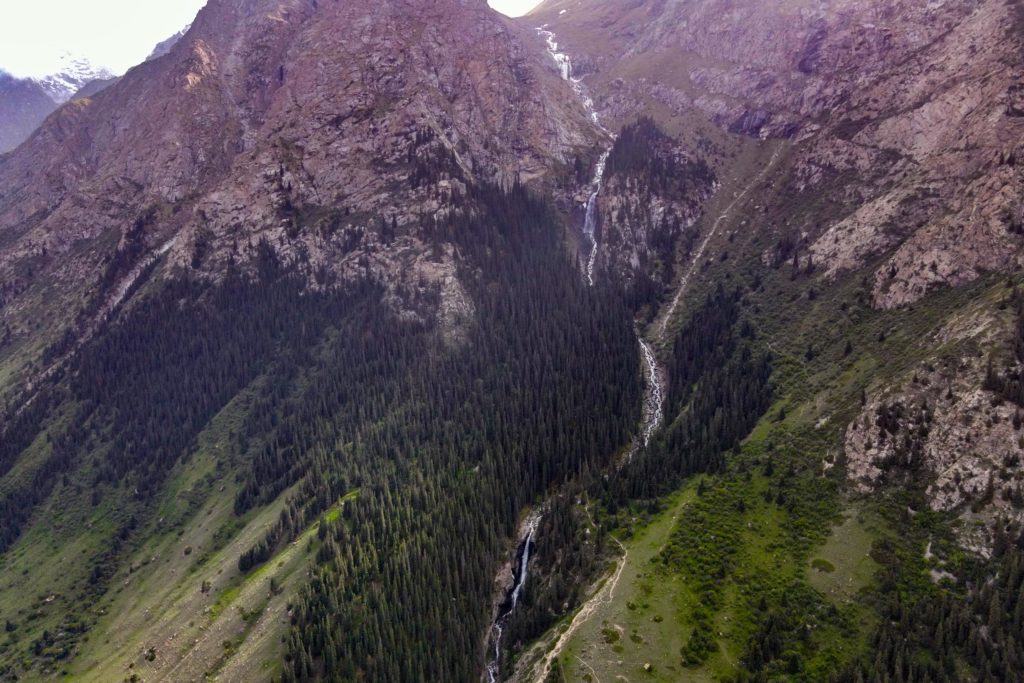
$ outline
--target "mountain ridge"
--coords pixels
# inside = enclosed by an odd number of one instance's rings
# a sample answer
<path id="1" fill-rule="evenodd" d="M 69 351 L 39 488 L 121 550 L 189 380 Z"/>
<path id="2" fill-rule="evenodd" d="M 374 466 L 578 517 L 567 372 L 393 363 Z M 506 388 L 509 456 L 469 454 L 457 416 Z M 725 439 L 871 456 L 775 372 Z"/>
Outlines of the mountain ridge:
<path id="1" fill-rule="evenodd" d="M 42 101 L 36 96 L 35 104 L 18 101 L 24 96 L 12 91 L 6 92 L 3 99 L 8 111 L 0 115 L 0 124 L 4 132 L 0 136 L 0 153 L 11 151 L 27 139 L 49 114 L 70 100 L 91 97 L 120 79 L 106 68 L 93 66 L 87 58 L 73 56 L 67 52 L 61 59 L 68 66 L 43 77 L 18 78 L 8 75 L 24 89 L 31 89 L 33 84 L 45 94 L 49 102 Z M 150 61 L 166 54 L 187 32 L 190 25 L 159 43 L 145 61 Z"/>
<path id="2" fill-rule="evenodd" d="M 549 0 L 522 19 L 501 18 L 482 0 L 385 0 L 373 4 L 296 0 L 211 0 L 181 39 L 104 90 L 61 106 L 23 146 L 0 158 L 0 465 L 0 679 L 161 680 L 588 681 L 614 679 L 943 683 L 1017 681 L 1023 659 L 1024 475 L 1024 284 L 1020 270 L 1021 4 L 1015 1 L 751 0 Z"/>

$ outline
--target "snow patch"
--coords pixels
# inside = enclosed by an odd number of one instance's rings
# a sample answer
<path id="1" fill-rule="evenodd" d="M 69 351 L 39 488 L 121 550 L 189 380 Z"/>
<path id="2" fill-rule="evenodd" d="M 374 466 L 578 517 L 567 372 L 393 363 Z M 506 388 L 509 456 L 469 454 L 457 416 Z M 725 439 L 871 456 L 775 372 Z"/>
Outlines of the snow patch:
<path id="1" fill-rule="evenodd" d="M 114 74 L 104 68 L 93 65 L 88 59 L 66 52 L 60 56 L 60 69 L 55 73 L 42 77 L 33 79 L 56 103 L 61 104 L 66 102 L 85 85 L 94 80 L 114 78 Z"/>

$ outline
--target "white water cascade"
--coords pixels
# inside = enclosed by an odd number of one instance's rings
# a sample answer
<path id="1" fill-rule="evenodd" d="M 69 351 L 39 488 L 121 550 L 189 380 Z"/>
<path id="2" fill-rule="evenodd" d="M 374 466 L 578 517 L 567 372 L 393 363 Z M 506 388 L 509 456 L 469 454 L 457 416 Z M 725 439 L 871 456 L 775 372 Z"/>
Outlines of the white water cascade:
<path id="1" fill-rule="evenodd" d="M 585 109 L 593 122 L 599 126 L 604 132 L 609 133 L 600 123 L 593 101 L 586 92 L 582 79 L 574 77 L 572 73 L 573 69 L 570 55 L 561 51 L 553 33 L 545 25 L 537 29 L 538 34 L 546 41 L 549 53 L 558 66 L 563 79 L 569 82 L 579 97 Z"/>
<path id="2" fill-rule="evenodd" d="M 599 248 L 596 232 L 598 220 L 598 198 L 602 188 L 608 160 L 615 138 L 613 134 L 600 124 L 599 117 L 592 99 L 587 93 L 581 79 L 574 77 L 571 58 L 568 54 L 560 50 L 554 33 L 545 26 L 538 29 L 538 33 L 545 39 L 549 53 L 559 67 L 562 77 L 571 84 L 591 119 L 611 140 L 609 146 L 600 156 L 596 166 L 586 207 L 583 231 L 591 244 L 591 250 L 586 267 L 586 275 L 589 286 L 594 284 L 594 270 Z M 660 373 L 654 352 L 638 330 L 636 334 L 647 369 L 646 375 L 648 384 L 644 402 L 644 413 L 641 437 L 628 452 L 626 462 L 630 461 L 636 450 L 641 446 L 648 447 L 652 435 L 660 425 L 663 417 L 663 392 Z"/>
<path id="3" fill-rule="evenodd" d="M 643 339 L 638 330 L 637 335 L 647 367 L 648 375 L 648 386 L 644 406 L 643 446 L 647 447 L 654 432 L 661 423 L 663 416 L 663 394 L 656 357 L 650 345 Z"/>
<path id="4" fill-rule="evenodd" d="M 535 513 L 526 520 L 522 534 L 523 540 L 518 554 L 519 558 L 518 571 L 514 572 L 514 579 L 512 588 L 503 604 L 499 608 L 499 613 L 492 627 L 492 637 L 494 646 L 493 657 L 487 666 L 487 675 L 489 683 L 499 683 L 502 635 L 504 626 L 517 606 L 524 589 L 527 578 L 531 549 L 541 518 L 541 513 Z"/>
<path id="5" fill-rule="evenodd" d="M 545 39 L 549 53 L 559 68 L 562 78 L 570 83 L 591 120 L 609 139 L 608 147 L 598 159 L 585 208 L 584 234 L 590 242 L 591 248 L 586 267 L 586 275 L 589 286 L 594 284 L 593 275 L 598 253 L 599 246 L 596 233 L 598 220 L 598 198 L 601 191 L 608 160 L 614 140 L 614 135 L 601 124 L 593 100 L 587 93 L 581 79 L 573 76 L 573 68 L 570 56 L 560 50 L 554 34 L 544 26 L 537 29 L 539 35 Z"/>
<path id="6" fill-rule="evenodd" d="M 545 27 L 537 28 L 539 35 L 545 39 L 549 53 L 557 65 L 563 79 L 570 83 L 592 121 L 607 137 L 609 143 L 597 161 L 586 204 L 583 233 L 592 244 L 585 271 L 588 284 L 593 287 L 595 266 L 599 247 L 597 239 L 598 202 L 615 136 L 601 124 L 593 101 L 587 93 L 580 79 L 573 76 L 571 57 L 560 50 L 553 33 Z M 493 654 L 486 667 L 487 683 L 499 683 L 502 639 L 504 627 L 518 605 L 527 579 L 531 548 L 541 517 L 539 511 L 528 518 L 520 532 L 521 544 L 518 553 L 518 570 L 514 575 L 514 584 L 500 608 L 491 630 Z M 647 389 L 645 393 L 642 429 L 628 452 L 627 463 L 642 444 L 645 448 L 663 419 L 663 395 L 660 372 L 653 349 L 643 338 L 638 328 L 636 334 L 646 366 Z"/>
<path id="7" fill-rule="evenodd" d="M 602 153 L 596 166 L 594 179 L 591 185 L 592 191 L 587 202 L 584 226 L 584 232 L 591 244 L 591 249 L 586 268 L 586 275 L 589 285 L 594 286 L 593 276 L 598 250 L 598 244 L 596 234 L 598 216 L 597 212 L 598 208 L 597 204 L 610 151 L 610 149 Z"/>

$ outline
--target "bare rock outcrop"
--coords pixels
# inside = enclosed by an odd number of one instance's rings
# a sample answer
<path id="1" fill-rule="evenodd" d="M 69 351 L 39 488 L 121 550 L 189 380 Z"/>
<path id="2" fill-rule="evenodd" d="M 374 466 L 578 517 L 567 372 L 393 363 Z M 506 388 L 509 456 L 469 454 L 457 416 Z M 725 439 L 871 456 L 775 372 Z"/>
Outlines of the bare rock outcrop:
<path id="1" fill-rule="evenodd" d="M 453 292 L 451 255 L 443 268 L 432 255 L 430 229 L 454 211 L 467 211 L 467 185 L 535 183 L 597 139 L 598 132 L 548 57 L 539 36 L 498 15 L 482 0 L 384 0 L 372 3 L 313 0 L 212 0 L 167 54 L 136 67 L 109 88 L 61 107 L 22 147 L 0 159 L 0 310 L 18 339 L 41 291 L 62 310 L 77 311 L 85 301 L 110 298 L 101 283 L 111 281 L 112 264 L 140 263 L 164 246 L 171 265 L 217 278 L 230 264 L 247 267 L 263 243 L 307 274 L 313 287 L 352 278 L 375 278 L 396 292 L 428 289 Z M 127 233 L 133 233 L 132 250 L 124 247 Z"/>
<path id="2" fill-rule="evenodd" d="M 632 290 L 638 303 L 665 290 L 676 278 L 675 268 L 680 252 L 687 263 L 699 245 L 700 233 L 697 226 L 707 200 L 717 188 L 715 174 L 703 159 L 676 140 L 666 135 L 650 119 L 642 119 L 623 131 L 609 158 L 605 184 L 600 195 L 601 220 L 598 255 L 599 264 L 615 281 Z"/>
<path id="3" fill-rule="evenodd" d="M 1020 75 L 1024 70 L 1020 8 L 1009 0 L 950 2 L 854 0 L 786 4 L 728 0 L 669 3 L 647 0 L 629 4 L 549 0 L 527 21 L 550 24 L 571 53 L 591 64 L 596 73 L 588 77 L 598 95 L 597 106 L 623 122 L 652 107 L 688 122 L 699 116 L 730 133 L 758 138 L 790 138 L 795 143 L 785 189 L 789 203 L 811 203 L 824 192 L 835 200 L 822 210 L 807 213 L 793 230 L 809 237 L 811 254 L 827 278 L 872 264 L 874 305 L 888 309 L 913 303 L 934 287 L 963 284 L 988 271 L 1008 271 L 1021 267 L 1024 244 L 1018 219 L 1023 179 L 1017 163 L 1024 126 Z"/>
<path id="4" fill-rule="evenodd" d="M 984 388 L 987 358 L 974 350 L 982 346 L 990 347 L 1006 337 L 1006 324 L 991 313 L 974 311 L 957 316 L 939 332 L 935 341 L 941 344 L 972 340 L 961 354 L 947 355 L 940 361 L 922 363 L 900 382 L 881 389 L 868 397 L 859 416 L 847 428 L 844 445 L 848 477 L 855 492 L 868 493 L 885 483 L 898 483 L 903 476 L 927 485 L 926 495 L 933 510 L 956 512 L 962 521 L 957 533 L 964 546 L 983 554 L 990 552 L 993 526 L 998 520 L 1024 521 L 1024 437 L 1021 408 Z"/>

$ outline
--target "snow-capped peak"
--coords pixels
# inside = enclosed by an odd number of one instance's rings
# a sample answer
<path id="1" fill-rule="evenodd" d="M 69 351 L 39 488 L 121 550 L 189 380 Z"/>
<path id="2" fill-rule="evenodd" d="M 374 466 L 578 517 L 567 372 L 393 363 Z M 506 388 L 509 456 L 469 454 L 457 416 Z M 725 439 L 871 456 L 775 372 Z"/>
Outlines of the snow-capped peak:
<path id="1" fill-rule="evenodd" d="M 114 76 L 109 70 L 93 65 L 87 58 L 75 56 L 70 53 L 63 53 L 60 58 L 60 68 L 55 73 L 34 79 L 56 103 L 61 104 L 67 101 L 86 84 L 96 79 L 108 79 Z"/>

